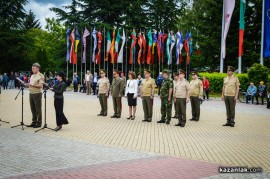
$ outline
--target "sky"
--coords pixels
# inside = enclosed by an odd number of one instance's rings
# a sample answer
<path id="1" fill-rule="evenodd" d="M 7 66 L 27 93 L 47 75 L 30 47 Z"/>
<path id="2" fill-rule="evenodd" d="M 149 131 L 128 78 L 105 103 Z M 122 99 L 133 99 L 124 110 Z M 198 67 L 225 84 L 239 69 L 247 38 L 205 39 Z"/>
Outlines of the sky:
<path id="1" fill-rule="evenodd" d="M 36 16 L 36 19 L 39 19 L 41 25 L 44 30 L 46 24 L 45 19 L 45 18 L 49 18 L 56 17 L 55 13 L 48 9 L 53 7 L 64 8 L 61 6 L 69 5 L 71 2 L 71 0 L 28 0 L 28 4 L 25 7 L 26 12 L 29 12 L 30 8 Z"/>

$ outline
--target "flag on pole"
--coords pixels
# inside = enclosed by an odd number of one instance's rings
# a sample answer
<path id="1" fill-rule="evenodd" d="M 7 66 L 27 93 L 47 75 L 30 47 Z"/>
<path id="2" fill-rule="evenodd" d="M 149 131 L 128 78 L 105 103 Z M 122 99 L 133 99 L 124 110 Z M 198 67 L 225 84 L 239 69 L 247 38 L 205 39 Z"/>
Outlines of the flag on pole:
<path id="1" fill-rule="evenodd" d="M 75 44 L 74 51 L 73 60 L 73 64 L 77 64 L 77 48 L 80 40 L 80 36 L 78 30 L 79 29 L 76 29 L 75 34 Z"/>
<path id="2" fill-rule="evenodd" d="M 71 43 L 70 58 L 70 63 L 75 64 L 77 63 L 75 63 L 76 61 L 76 55 L 74 47 L 75 49 L 75 27 L 74 30 L 71 32 L 70 37 Z"/>
<path id="3" fill-rule="evenodd" d="M 151 52 L 153 42 L 152 41 L 152 34 L 151 29 L 150 29 L 147 36 L 148 36 L 149 42 L 148 43 L 148 47 L 147 60 L 147 64 L 151 64 L 151 60 L 152 50 Z"/>
<path id="4" fill-rule="evenodd" d="M 186 64 L 189 64 L 190 60 L 190 52 L 189 45 L 190 35 L 189 37 L 190 33 L 187 33 L 186 36 L 186 38 L 184 42 L 184 46 L 186 53 Z"/>
<path id="5" fill-rule="evenodd" d="M 244 36 L 245 22 L 244 18 L 246 7 L 246 0 L 240 0 L 240 21 L 239 36 L 239 52 L 238 54 L 240 58 L 243 54 L 243 46 Z"/>
<path id="6" fill-rule="evenodd" d="M 115 53 L 114 49 L 115 41 L 115 28 L 113 32 L 113 37 L 110 50 L 111 63 L 115 63 L 115 58 L 114 60 Z"/>
<path id="7" fill-rule="evenodd" d="M 120 34 L 119 29 L 118 29 L 115 42 L 115 55 L 114 59 L 117 59 L 118 57 L 119 43 L 119 42 L 121 38 Z"/>
<path id="8" fill-rule="evenodd" d="M 106 55 L 105 61 L 108 61 L 109 57 L 109 54 L 111 46 L 111 40 L 110 33 L 108 30 L 106 35 L 107 37 L 107 42 Z"/>
<path id="9" fill-rule="evenodd" d="M 172 51 L 175 44 L 175 37 L 173 33 L 171 36 L 171 40 L 170 53 L 170 63 L 169 64 L 173 63 L 172 62 Z M 168 62 L 169 62 L 169 61 L 168 60 Z"/>
<path id="10" fill-rule="evenodd" d="M 102 35 L 101 31 L 98 31 L 97 36 L 98 40 L 98 44 L 97 49 L 98 49 L 96 54 L 95 57 L 95 62 L 96 64 L 100 64 L 100 57 L 101 47 L 102 39 Z"/>
<path id="11" fill-rule="evenodd" d="M 223 0 L 225 1 L 224 4 L 225 5 L 224 10 L 224 31 L 222 41 L 222 47 L 221 45 L 222 51 L 222 58 L 225 58 L 226 54 L 226 38 L 228 33 L 231 20 L 233 11 L 234 11 L 235 4 L 235 0 Z"/>
<path id="12" fill-rule="evenodd" d="M 189 35 L 189 39 L 188 43 L 189 47 L 189 54 L 191 55 L 193 51 L 193 47 L 192 38 L 192 34 L 190 31 Z"/>
<path id="13" fill-rule="evenodd" d="M 170 50 L 171 36 L 169 31 L 166 44 L 166 52 L 168 60 L 167 63 L 168 65 L 171 64 Z"/>
<path id="14" fill-rule="evenodd" d="M 89 37 L 90 33 L 86 27 L 85 28 L 83 36 L 83 43 L 84 47 L 83 54 L 83 58 L 82 63 L 85 63 L 86 61 L 86 39 L 88 35 Z"/>
<path id="15" fill-rule="evenodd" d="M 129 64 L 133 64 L 133 56 L 135 52 L 135 49 L 134 49 L 136 42 L 136 34 L 134 28 L 131 34 L 132 41 L 130 49 L 130 55 Z"/>
<path id="16" fill-rule="evenodd" d="M 69 27 L 66 32 L 66 36 L 67 48 L 66 61 L 68 62 L 70 59 L 70 52 L 69 48 L 70 44 L 70 37 L 71 31 Z"/>
<path id="17" fill-rule="evenodd" d="M 151 64 L 154 64 L 154 56 L 155 48 L 157 40 L 157 32 L 158 31 L 154 30 L 153 35 L 153 40 L 152 51 Z"/>
<path id="18" fill-rule="evenodd" d="M 123 30 L 123 36 L 121 37 L 122 41 L 122 43 L 120 51 L 117 59 L 117 63 L 123 63 L 123 52 L 126 39 L 124 29 Z"/>
<path id="19" fill-rule="evenodd" d="M 182 32 L 179 32 L 179 30 L 176 34 L 177 41 L 176 48 L 176 63 L 177 65 L 182 63 L 182 55 L 183 41 L 183 37 Z"/>
<path id="20" fill-rule="evenodd" d="M 138 35 L 138 44 L 140 48 L 138 54 L 138 59 L 137 57 L 138 64 L 141 64 L 142 62 L 142 48 L 143 44 L 142 46 L 143 43 L 141 31 Z"/>
<path id="21" fill-rule="evenodd" d="M 158 36 L 157 43 L 157 51 L 159 63 L 160 63 L 161 55 L 161 50 L 162 36 L 162 32 L 160 31 Z"/>
<path id="22" fill-rule="evenodd" d="M 165 46 L 164 48 L 165 42 L 165 38 L 166 40 L 167 36 L 164 32 L 162 36 L 161 49 L 161 57 L 163 60 L 164 56 L 164 50 Z"/>
<path id="23" fill-rule="evenodd" d="M 92 62 L 95 62 L 95 54 L 97 53 L 95 53 L 97 46 L 97 39 L 96 30 L 94 27 L 92 34 L 92 36 L 94 40 L 93 52 L 92 57 Z"/>
<path id="24" fill-rule="evenodd" d="M 145 62 L 146 52 L 146 43 L 145 34 L 143 34 L 142 37 L 142 44 L 143 48 L 142 59 L 142 64 L 146 63 Z"/>
<path id="25" fill-rule="evenodd" d="M 270 56 L 270 2 L 269 0 L 265 0 L 264 9 L 264 34 L 262 34 L 264 38 L 263 37 L 264 41 L 263 47 L 264 45 L 263 51 L 263 55 L 265 58 L 269 58 Z"/>

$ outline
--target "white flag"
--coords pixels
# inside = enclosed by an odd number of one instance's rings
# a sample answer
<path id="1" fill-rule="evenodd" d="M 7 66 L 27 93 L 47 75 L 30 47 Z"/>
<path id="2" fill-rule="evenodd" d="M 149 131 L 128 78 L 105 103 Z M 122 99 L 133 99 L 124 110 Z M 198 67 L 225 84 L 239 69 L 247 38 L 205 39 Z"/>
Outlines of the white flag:
<path id="1" fill-rule="evenodd" d="M 172 62 L 172 51 L 175 44 L 175 37 L 172 33 L 171 38 L 170 54 L 171 60 L 170 61 L 170 65 Z"/>
<path id="2" fill-rule="evenodd" d="M 235 5 L 235 0 L 225 0 L 224 3 L 224 29 L 223 34 L 222 47 L 221 45 L 222 51 L 222 57 L 225 58 L 226 54 L 226 38 L 228 33 L 231 20 Z"/>
<path id="3" fill-rule="evenodd" d="M 123 36 L 121 37 L 122 41 L 122 45 L 117 59 L 117 63 L 123 63 L 123 51 L 126 39 L 124 29 L 123 30 Z"/>

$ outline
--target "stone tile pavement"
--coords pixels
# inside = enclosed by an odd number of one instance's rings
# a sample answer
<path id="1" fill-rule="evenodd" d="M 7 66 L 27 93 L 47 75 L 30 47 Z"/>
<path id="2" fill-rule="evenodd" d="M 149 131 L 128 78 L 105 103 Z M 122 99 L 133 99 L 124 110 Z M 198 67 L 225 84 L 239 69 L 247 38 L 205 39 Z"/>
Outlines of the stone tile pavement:
<path id="1" fill-rule="evenodd" d="M 82 170 L 91 172 L 94 165 L 103 173 L 102 168 L 108 166 L 102 164 L 110 162 L 118 162 L 117 165 L 125 166 L 123 158 L 127 158 L 128 164 L 133 167 L 125 170 L 129 173 L 135 172 L 134 178 L 141 178 L 135 169 L 137 165 L 132 165 L 130 161 L 135 162 L 142 159 L 146 162 L 150 162 L 149 166 L 156 166 L 168 171 L 178 170 L 178 168 L 164 166 L 166 164 L 156 165 L 156 160 L 162 160 L 168 163 L 177 161 L 182 169 L 187 161 L 203 162 L 210 166 L 216 168 L 221 165 L 257 167 L 262 167 L 265 173 L 249 175 L 237 174 L 228 175 L 228 174 L 219 175 L 216 169 L 204 170 L 208 175 L 197 175 L 192 178 L 198 178 L 211 176 L 214 178 L 224 177 L 243 176 L 253 178 L 269 178 L 270 165 L 269 120 L 270 110 L 266 110 L 264 106 L 247 105 L 242 103 L 237 103 L 236 113 L 236 127 L 233 128 L 221 126 L 225 121 L 225 107 L 222 101 L 214 100 L 204 102 L 201 107 L 201 121 L 197 123 L 188 121 L 185 129 L 173 126 L 177 121 L 173 120 L 170 126 L 155 123 L 160 117 L 160 100 L 156 97 L 154 101 L 154 118 L 152 123 L 142 123 L 143 115 L 140 98 L 138 101 L 138 109 L 135 121 L 126 120 L 125 117 L 128 116 L 128 109 L 126 99 L 123 99 L 123 111 L 121 119 L 112 119 L 108 117 L 97 117 L 96 114 L 100 111 L 98 100 L 95 96 L 87 96 L 83 94 L 68 92 L 65 95 L 65 104 L 64 111 L 70 123 L 57 133 L 46 129 L 35 134 L 33 128 L 26 128 L 23 132 L 19 127 L 15 129 L 7 129 L 11 126 L 19 124 L 21 117 L 21 98 L 14 100 L 17 90 L 2 91 L 0 98 L 0 117 L 4 120 L 8 120 L 11 124 L 6 124 L 2 123 L 0 127 L 1 140 L 0 149 L 3 150 L 3 142 L 5 138 L 9 139 L 10 133 L 16 133 L 17 137 L 11 137 L 7 146 L 22 150 L 10 150 L 9 155 L 1 152 L 0 162 L 4 154 L 6 161 L 10 158 L 3 173 L 20 174 L 43 172 L 43 170 L 56 171 L 60 170 L 65 173 L 73 171 L 65 168 L 74 168 L 74 172 L 79 171 L 82 167 L 87 167 Z M 47 122 L 49 127 L 55 128 L 55 120 L 52 93 L 49 92 L 47 102 Z M 29 101 L 27 89 L 25 92 L 25 113 L 24 117 L 26 125 L 31 123 L 31 114 L 28 99 Z M 14 155 L 15 151 L 19 151 L 21 156 L 30 156 L 29 163 L 24 160 L 17 159 Z M 72 156 L 70 160 L 66 159 L 65 155 L 61 156 L 61 148 L 65 152 Z M 121 152 L 113 157 L 106 152 L 113 150 Z M 109 114 L 113 114 L 111 99 L 109 99 Z M 19 168 L 21 163 L 31 170 L 25 171 Z M 27 143 L 31 144 L 38 143 L 35 147 L 28 146 L 26 151 L 24 148 Z M 45 160 L 41 165 L 38 164 L 33 166 L 31 162 L 38 163 L 39 159 Z M 188 117 L 191 117 L 190 104 L 188 104 Z M 187 176 L 193 177 L 191 170 L 187 170 Z M 150 174 L 144 176 L 162 176 L 161 174 L 157 175 Z M 108 173 L 114 170 L 109 165 Z M 85 153 L 82 151 L 89 151 L 91 149 L 91 153 Z M 39 169 L 38 166 L 44 166 L 44 169 Z M 45 146 L 38 148 L 43 142 Z M 138 171 L 144 171 L 139 166 Z M 37 148 L 37 150 L 32 151 L 31 148 Z M 77 162 L 83 158 L 86 160 Z M 13 170 L 7 169 L 13 166 Z M 79 151 L 76 154 L 72 151 Z M 126 156 L 124 151 L 128 151 Z M 167 174 L 166 176 L 174 176 Z"/>

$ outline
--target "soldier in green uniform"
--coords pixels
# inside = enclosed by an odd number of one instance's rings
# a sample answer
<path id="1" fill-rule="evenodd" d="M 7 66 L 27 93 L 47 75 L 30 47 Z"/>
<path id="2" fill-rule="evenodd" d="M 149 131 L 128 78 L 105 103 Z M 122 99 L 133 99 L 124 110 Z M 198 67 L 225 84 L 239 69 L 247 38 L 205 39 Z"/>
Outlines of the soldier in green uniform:
<path id="1" fill-rule="evenodd" d="M 142 99 L 143 108 L 144 114 L 144 120 L 141 121 L 145 122 L 150 122 L 152 121 L 153 107 L 153 101 L 155 89 L 155 83 L 154 79 L 151 78 L 151 71 L 146 69 L 145 68 L 144 73 L 145 79 L 142 80 L 141 87 L 141 95 L 140 95 Z"/>
<path id="2" fill-rule="evenodd" d="M 98 89 L 99 87 L 98 94 L 99 100 L 101 108 L 101 112 L 97 115 L 100 116 L 107 116 L 107 100 L 110 87 L 110 83 L 108 78 L 106 76 L 106 71 L 102 69 L 100 70 L 100 74 L 101 78 L 98 81 Z"/>
<path id="3" fill-rule="evenodd" d="M 173 91 L 174 97 L 174 101 L 175 101 L 178 114 L 178 118 L 179 122 L 175 126 L 185 127 L 186 121 L 186 105 L 189 101 L 189 95 L 190 87 L 189 83 L 185 78 L 185 71 L 180 69 L 179 72 L 179 80 L 176 84 L 174 88 L 174 93 Z"/>
<path id="4" fill-rule="evenodd" d="M 235 119 L 235 110 L 236 100 L 238 99 L 239 85 L 240 87 L 239 79 L 235 76 L 233 74 L 235 70 L 234 67 L 230 66 L 228 66 L 227 70 L 227 74 L 228 76 L 224 78 L 223 83 L 222 96 L 222 100 L 226 101 L 225 102 L 227 115 L 227 123 L 222 126 L 229 126 L 234 127 L 235 123 L 234 121 Z"/>
<path id="5" fill-rule="evenodd" d="M 120 118 L 121 116 L 121 110 L 122 106 L 121 99 L 123 94 L 124 86 L 123 80 L 119 77 L 119 72 L 118 70 L 114 70 L 113 73 L 114 78 L 111 87 L 111 93 L 113 102 L 114 114 L 111 118 Z"/>
<path id="6" fill-rule="evenodd" d="M 169 72 L 168 70 L 164 70 L 163 73 L 163 77 L 164 79 L 162 83 L 160 92 L 161 106 L 161 120 L 157 121 L 157 123 L 163 123 L 170 124 L 171 119 L 172 107 L 172 101 L 173 85 L 173 81 L 170 77 L 169 79 Z"/>
<path id="7" fill-rule="evenodd" d="M 200 100 L 203 94 L 203 89 L 202 82 L 199 78 L 198 80 L 198 73 L 196 72 L 192 72 L 192 80 L 190 82 L 190 99 L 192 111 L 192 119 L 191 117 L 190 121 L 199 121 L 200 117 Z"/>

